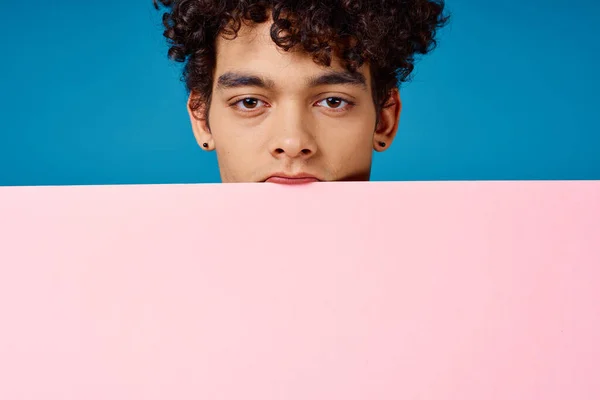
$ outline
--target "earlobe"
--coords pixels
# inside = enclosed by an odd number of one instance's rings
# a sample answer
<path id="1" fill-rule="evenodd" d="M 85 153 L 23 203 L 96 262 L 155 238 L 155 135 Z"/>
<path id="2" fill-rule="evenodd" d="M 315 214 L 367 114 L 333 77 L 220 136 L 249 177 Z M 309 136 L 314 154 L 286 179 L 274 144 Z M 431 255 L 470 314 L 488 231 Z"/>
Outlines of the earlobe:
<path id="1" fill-rule="evenodd" d="M 193 132 L 196 140 L 203 150 L 208 151 L 215 150 L 214 141 L 208 123 L 206 108 L 206 103 L 198 103 L 196 95 L 193 92 L 188 99 L 187 106 Z M 198 104 L 200 107 L 194 107 L 193 104 Z"/>
<path id="2" fill-rule="evenodd" d="M 399 125 L 399 121 L 402 105 L 400 98 L 398 89 L 391 90 L 391 92 L 384 106 L 380 111 L 379 116 L 379 121 L 374 134 L 373 140 L 374 150 L 380 152 L 385 150 L 390 147 L 395 137 Z"/>

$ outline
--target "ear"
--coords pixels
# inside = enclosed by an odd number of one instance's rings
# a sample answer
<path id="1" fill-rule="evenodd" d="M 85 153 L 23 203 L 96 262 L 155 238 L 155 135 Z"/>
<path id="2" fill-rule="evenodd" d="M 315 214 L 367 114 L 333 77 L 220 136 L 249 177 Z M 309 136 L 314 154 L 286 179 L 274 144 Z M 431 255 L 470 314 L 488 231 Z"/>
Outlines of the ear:
<path id="1" fill-rule="evenodd" d="M 192 92 L 188 98 L 187 107 L 194 135 L 199 146 L 206 151 L 211 151 L 215 149 L 214 139 L 213 139 L 208 122 L 208 115 L 207 111 L 208 107 L 207 103 L 201 101 L 197 94 Z M 194 107 L 194 105 L 198 105 L 200 107 Z"/>
<path id="2" fill-rule="evenodd" d="M 396 135 L 398 129 L 400 116 L 402 105 L 398 88 L 392 90 L 384 106 L 379 113 L 379 120 L 373 138 L 373 142 L 374 150 L 380 152 L 384 151 L 390 147 Z"/>

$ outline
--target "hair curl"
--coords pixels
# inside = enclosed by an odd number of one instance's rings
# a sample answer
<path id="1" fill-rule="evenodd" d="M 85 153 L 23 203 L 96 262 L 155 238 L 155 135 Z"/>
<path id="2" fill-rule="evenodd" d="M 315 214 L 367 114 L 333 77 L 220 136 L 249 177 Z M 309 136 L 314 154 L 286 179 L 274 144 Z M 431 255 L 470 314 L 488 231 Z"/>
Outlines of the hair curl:
<path id="1" fill-rule="evenodd" d="M 153 0 L 155 8 L 165 7 L 168 11 L 163 14 L 164 35 L 170 45 L 168 55 L 173 60 L 185 63 L 183 78 L 189 91 L 197 95 L 189 106 L 195 110 L 202 104 L 210 104 L 216 55 L 214 46 L 218 35 L 235 38 L 244 20 L 258 23 L 267 22 L 272 16 L 271 37 L 275 44 L 286 51 L 298 46 L 311 55 L 317 64 L 330 66 L 333 57 L 338 57 L 349 71 L 353 72 L 366 62 L 370 64 L 373 87 L 373 96 L 376 106 L 383 107 L 391 91 L 401 82 L 408 80 L 414 68 L 415 54 L 427 54 L 436 47 L 436 30 L 446 24 L 449 17 L 444 14 L 444 0 L 173 0 Z"/>

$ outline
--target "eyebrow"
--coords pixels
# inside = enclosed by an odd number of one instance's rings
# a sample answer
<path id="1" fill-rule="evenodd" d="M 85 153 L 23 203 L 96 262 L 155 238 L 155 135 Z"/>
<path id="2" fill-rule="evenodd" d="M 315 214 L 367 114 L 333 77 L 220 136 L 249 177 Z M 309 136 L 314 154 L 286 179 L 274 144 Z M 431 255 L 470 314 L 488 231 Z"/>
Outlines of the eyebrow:
<path id="1" fill-rule="evenodd" d="M 219 77 L 217 83 L 217 87 L 221 89 L 227 89 L 243 87 L 256 87 L 266 89 L 271 89 L 275 87 L 275 82 L 269 79 L 265 78 L 255 75 L 251 75 L 233 72 L 227 72 Z"/>
<path id="2" fill-rule="evenodd" d="M 362 73 L 358 72 L 353 72 L 353 73 L 345 71 L 341 72 L 334 71 L 315 77 L 309 79 L 308 84 L 310 87 L 314 87 L 330 85 L 349 85 L 360 86 L 366 89 L 367 88 L 366 79 Z"/>
<path id="3" fill-rule="evenodd" d="M 244 87 L 255 87 L 265 89 L 273 89 L 276 85 L 273 80 L 256 75 L 233 72 L 226 72 L 217 79 L 217 87 L 220 89 L 228 89 Z M 362 73 L 358 72 L 342 72 L 334 71 L 328 73 L 310 78 L 307 81 L 308 86 L 312 88 L 320 86 L 333 85 L 347 85 L 360 86 L 365 89 L 367 88 L 366 79 Z"/>

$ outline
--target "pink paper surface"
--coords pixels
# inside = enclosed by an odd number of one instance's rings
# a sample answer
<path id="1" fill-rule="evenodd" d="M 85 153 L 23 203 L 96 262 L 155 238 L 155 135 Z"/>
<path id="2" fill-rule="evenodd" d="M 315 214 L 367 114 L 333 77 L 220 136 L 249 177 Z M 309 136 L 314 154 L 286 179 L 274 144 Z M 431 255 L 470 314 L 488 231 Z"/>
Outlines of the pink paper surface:
<path id="1" fill-rule="evenodd" d="M 292 187 L 272 185 L 220 185 L 0 188 L 0 400 L 71 400 L 129 399 L 284 400 L 511 399 L 600 399 L 600 182 L 451 182 L 445 183 L 334 183 Z"/>

